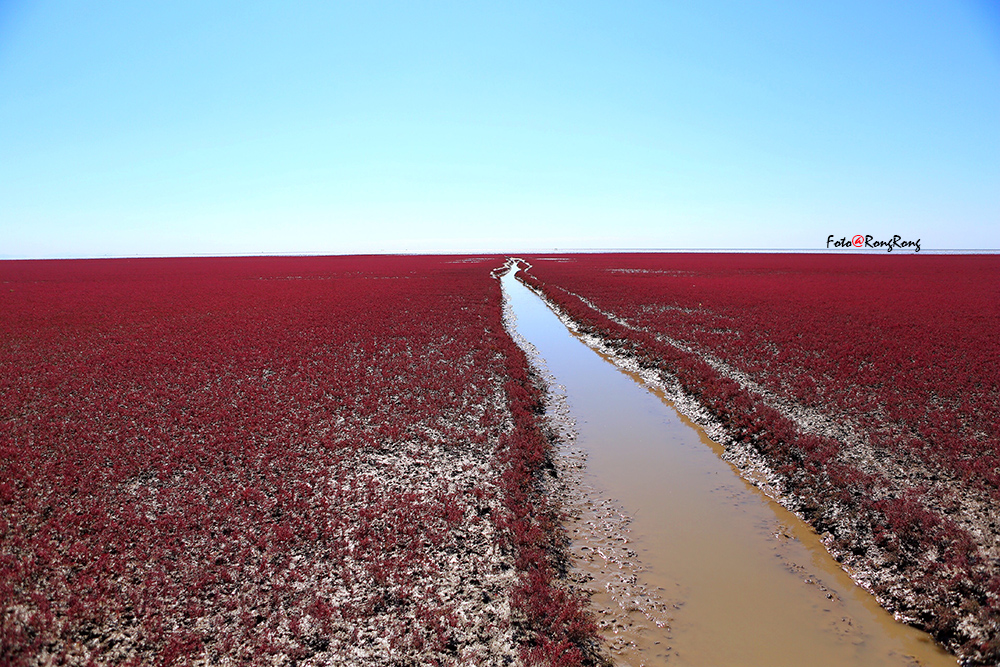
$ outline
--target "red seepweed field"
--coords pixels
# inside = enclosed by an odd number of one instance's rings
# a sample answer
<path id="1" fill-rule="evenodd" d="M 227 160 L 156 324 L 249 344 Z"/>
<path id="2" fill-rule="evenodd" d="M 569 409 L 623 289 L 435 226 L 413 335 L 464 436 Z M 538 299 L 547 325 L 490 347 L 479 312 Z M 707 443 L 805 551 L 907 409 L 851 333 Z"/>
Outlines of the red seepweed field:
<path id="1" fill-rule="evenodd" d="M 0 262 L 0 664 L 485 664 L 593 664 L 601 662 L 597 631 L 581 596 L 566 585 L 558 511 L 545 497 L 540 479 L 552 456 L 539 383 L 504 327 L 498 270 L 503 257 L 341 257 L 34 261 Z M 722 255 L 659 254 L 534 257 L 524 280 L 603 344 L 676 382 L 726 430 L 730 452 L 749 452 L 766 462 L 781 500 L 812 522 L 834 554 L 890 609 L 930 632 L 971 663 L 994 664 L 1000 655 L 1000 259 L 994 256 Z"/>
<path id="2" fill-rule="evenodd" d="M 661 373 L 704 407 L 729 435 L 728 450 L 748 451 L 767 462 L 784 503 L 806 517 L 824 537 L 830 549 L 893 612 L 928 631 L 968 661 L 995 664 L 1000 658 L 1000 329 L 1000 256 L 897 255 L 603 254 L 527 258 L 531 269 L 521 279 L 610 349 Z"/>
<path id="3" fill-rule="evenodd" d="M 563 586 L 558 574 L 558 525 L 536 482 L 551 446 L 538 425 L 541 395 L 522 354 L 503 327 L 500 286 L 490 271 L 504 265 L 501 257 L 347 257 L 107 260 L 3 262 L 0 274 L 0 664 L 448 664 L 588 664 L 596 631 L 577 596 Z"/>

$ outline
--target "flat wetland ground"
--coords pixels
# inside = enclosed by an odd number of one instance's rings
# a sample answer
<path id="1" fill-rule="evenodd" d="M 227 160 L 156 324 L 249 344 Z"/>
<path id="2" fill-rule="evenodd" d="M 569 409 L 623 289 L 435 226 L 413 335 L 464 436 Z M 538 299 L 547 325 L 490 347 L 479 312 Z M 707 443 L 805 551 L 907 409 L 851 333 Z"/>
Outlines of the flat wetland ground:
<path id="1" fill-rule="evenodd" d="M 545 415 L 546 384 L 507 330 L 500 281 L 507 257 L 380 257 L 13 261 L 0 263 L 0 634 L 0 664 L 483 664 L 599 665 L 610 652 L 574 568 L 555 451 L 566 434 Z M 527 257 L 522 279 L 576 328 L 661 381 L 714 426 L 728 461 L 757 461 L 776 500 L 812 524 L 832 554 L 895 615 L 925 630 L 971 665 L 1000 662 L 1000 342 L 1000 260 L 994 256 L 724 255 L 657 254 Z M 597 498 L 613 541 L 617 508 Z M 651 595 L 650 616 L 662 611 Z"/>

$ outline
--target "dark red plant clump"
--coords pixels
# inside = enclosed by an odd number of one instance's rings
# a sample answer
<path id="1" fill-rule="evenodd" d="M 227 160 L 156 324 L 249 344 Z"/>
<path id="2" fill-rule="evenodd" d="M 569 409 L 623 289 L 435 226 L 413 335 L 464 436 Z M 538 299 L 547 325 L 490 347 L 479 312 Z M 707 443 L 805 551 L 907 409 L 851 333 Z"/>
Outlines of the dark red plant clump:
<path id="1" fill-rule="evenodd" d="M 596 254 L 527 258 L 532 268 L 521 278 L 607 344 L 674 379 L 725 426 L 735 445 L 752 446 L 782 476 L 790 501 L 820 532 L 828 532 L 834 552 L 866 576 L 879 598 L 970 661 L 992 664 L 1000 660 L 1000 564 L 988 555 L 1000 549 L 1000 367 L 1000 256 L 675 254 Z"/>
<path id="2" fill-rule="evenodd" d="M 250 664 L 505 664 L 508 659 L 584 665 L 596 634 L 578 596 L 563 587 L 554 564 L 556 525 L 536 482 L 549 445 L 539 429 L 539 394 L 522 353 L 503 328 L 500 286 L 491 274 L 502 258 L 416 257 L 341 257 L 333 258 L 224 258 L 0 262 L 0 664 L 180 664 L 229 660 Z"/>
<path id="3" fill-rule="evenodd" d="M 587 609 L 587 597 L 563 584 L 557 565 L 561 555 L 562 537 L 556 511 L 546 500 L 538 475 L 551 457 L 550 445 L 541 424 L 545 412 L 541 381 L 532 375 L 523 351 L 507 337 L 506 350 L 508 383 L 506 389 L 514 424 L 507 446 L 501 455 L 507 462 L 504 478 L 506 513 L 500 520 L 516 558 L 516 569 L 523 573 L 513 590 L 512 606 L 518 610 L 518 621 L 527 638 L 519 654 L 524 664 L 563 667 L 605 664 L 600 648 L 599 628 Z"/>

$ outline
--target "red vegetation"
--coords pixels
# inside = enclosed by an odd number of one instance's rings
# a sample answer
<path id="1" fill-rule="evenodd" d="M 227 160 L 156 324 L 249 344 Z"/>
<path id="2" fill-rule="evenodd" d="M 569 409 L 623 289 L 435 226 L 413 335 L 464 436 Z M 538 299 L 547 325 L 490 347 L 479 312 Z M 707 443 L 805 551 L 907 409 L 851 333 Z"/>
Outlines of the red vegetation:
<path id="1" fill-rule="evenodd" d="M 502 328 L 500 284 L 489 274 L 502 260 L 413 257 L 356 257 L 5 262 L 0 265 L 0 645 L 0 664 L 82 663 L 170 664 L 228 659 L 250 664 L 414 664 L 503 664 L 508 652 L 554 664 L 580 664 L 596 633 L 577 598 L 561 589 L 553 562 L 555 523 L 535 483 L 549 446 L 539 429 L 540 397 L 521 352 Z"/>
<path id="2" fill-rule="evenodd" d="M 782 475 L 796 507 L 821 531 L 830 531 L 844 558 L 871 571 L 869 582 L 880 597 L 967 657 L 984 661 L 1000 659 L 1000 568 L 992 555 L 1000 546 L 996 509 L 1000 496 L 1000 256 L 939 256 L 631 254 L 528 258 L 532 266 L 524 280 L 613 347 L 672 377 L 725 425 L 736 442 L 751 445 Z M 962 617 L 972 624 L 960 629 Z"/>

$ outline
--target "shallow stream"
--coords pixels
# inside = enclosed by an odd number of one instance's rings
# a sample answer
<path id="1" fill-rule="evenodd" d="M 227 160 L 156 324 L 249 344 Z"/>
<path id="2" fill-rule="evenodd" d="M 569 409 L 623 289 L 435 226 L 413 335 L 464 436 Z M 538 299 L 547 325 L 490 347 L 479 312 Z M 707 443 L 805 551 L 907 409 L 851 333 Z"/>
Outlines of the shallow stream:
<path id="1" fill-rule="evenodd" d="M 520 334 L 532 346 L 563 395 L 561 419 L 575 422 L 575 443 L 564 448 L 567 461 L 579 461 L 574 491 L 565 498 L 574 519 L 568 523 L 577 577 L 586 578 L 616 661 L 626 665 L 734 666 L 954 665 L 958 662 L 921 632 L 894 620 L 869 594 L 855 584 L 828 553 L 810 527 L 742 478 L 733 466 L 721 458 L 722 449 L 697 426 L 678 413 L 663 394 L 643 383 L 639 377 L 621 370 L 574 335 L 537 296 L 515 279 L 513 270 L 501 279 Z"/>

